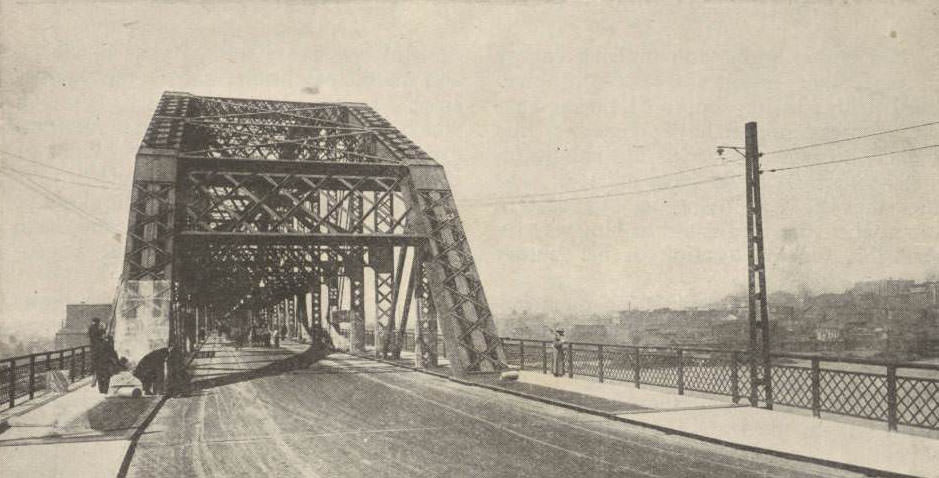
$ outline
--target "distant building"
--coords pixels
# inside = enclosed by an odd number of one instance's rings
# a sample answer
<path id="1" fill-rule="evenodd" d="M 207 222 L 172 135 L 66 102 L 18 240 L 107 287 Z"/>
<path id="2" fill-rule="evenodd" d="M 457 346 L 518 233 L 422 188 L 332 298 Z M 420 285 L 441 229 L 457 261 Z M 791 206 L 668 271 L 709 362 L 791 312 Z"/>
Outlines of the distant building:
<path id="1" fill-rule="evenodd" d="M 112 304 L 68 304 L 66 307 L 66 317 L 63 322 L 62 327 L 55 335 L 55 348 L 60 349 L 76 347 L 88 344 L 87 330 L 91 323 L 92 319 L 96 317 L 101 319 L 105 324 L 112 315 Z"/>
<path id="2" fill-rule="evenodd" d="M 927 307 L 939 305 L 939 281 L 931 281 L 920 284 L 917 284 L 910 289 L 910 302 L 913 307 Z"/>
<path id="3" fill-rule="evenodd" d="M 854 287 L 850 292 L 854 294 L 872 294 L 882 296 L 895 296 L 909 293 L 911 288 L 915 286 L 915 281 L 911 280 L 894 280 L 889 280 L 865 281 L 855 283 Z"/>
<path id="4" fill-rule="evenodd" d="M 602 324 L 575 324 L 569 333 L 568 340 L 575 342 L 591 342 L 608 343 L 610 334 L 608 333 L 607 326 Z"/>

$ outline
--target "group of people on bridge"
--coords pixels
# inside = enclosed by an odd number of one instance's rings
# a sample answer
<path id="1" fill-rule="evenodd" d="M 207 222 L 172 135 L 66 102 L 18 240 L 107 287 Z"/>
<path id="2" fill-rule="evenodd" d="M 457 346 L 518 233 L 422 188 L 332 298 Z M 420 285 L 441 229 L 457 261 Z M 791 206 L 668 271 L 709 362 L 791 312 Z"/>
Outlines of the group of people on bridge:
<path id="1" fill-rule="evenodd" d="M 111 377 L 130 368 L 127 357 L 119 357 L 114 347 L 113 336 L 108 335 L 106 328 L 101 324 L 100 318 L 94 317 L 87 333 L 90 345 L 94 376 L 92 387 L 96 384 L 100 393 L 105 394 L 109 393 Z M 166 348 L 161 348 L 147 354 L 136 365 L 132 374 L 140 381 L 145 394 L 150 395 L 161 392 L 164 386 L 165 376 L 164 366 L 170 351 Z"/>

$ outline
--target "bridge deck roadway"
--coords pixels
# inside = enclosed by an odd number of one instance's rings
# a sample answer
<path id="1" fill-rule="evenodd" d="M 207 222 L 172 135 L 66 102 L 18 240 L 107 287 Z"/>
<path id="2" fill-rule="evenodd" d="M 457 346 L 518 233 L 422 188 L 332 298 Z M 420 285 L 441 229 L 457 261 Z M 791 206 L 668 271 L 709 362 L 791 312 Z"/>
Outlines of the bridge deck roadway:
<path id="1" fill-rule="evenodd" d="M 168 400 L 142 436 L 133 456 L 128 477 L 164 476 L 393 477 L 401 476 L 550 477 L 634 476 L 638 477 L 855 476 L 843 471 L 746 452 L 661 433 L 485 389 L 465 386 L 440 378 L 342 354 L 334 354 L 311 365 L 295 362 L 284 368 L 276 364 L 284 356 L 266 349 L 234 349 L 220 345 L 205 348 L 216 356 L 195 361 L 198 387 L 188 395 Z"/>

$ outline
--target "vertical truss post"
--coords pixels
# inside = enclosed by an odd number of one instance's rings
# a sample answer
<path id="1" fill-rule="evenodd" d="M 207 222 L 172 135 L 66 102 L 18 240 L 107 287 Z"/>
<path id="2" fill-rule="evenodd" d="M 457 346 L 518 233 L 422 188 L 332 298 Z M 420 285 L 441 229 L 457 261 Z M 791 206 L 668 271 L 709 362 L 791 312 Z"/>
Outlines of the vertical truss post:
<path id="1" fill-rule="evenodd" d="M 389 352 L 388 344 L 388 337 L 394 332 L 394 306 L 393 302 L 394 286 L 394 250 L 390 247 L 370 247 L 369 252 L 369 261 L 374 273 L 374 281 L 376 324 L 375 328 L 374 343 L 376 356 L 387 357 Z"/>
<path id="2" fill-rule="evenodd" d="M 437 367 L 438 363 L 437 326 L 437 318 L 426 269 L 430 266 L 420 262 L 417 268 L 413 273 L 417 275 L 415 280 L 417 301 L 416 308 L 417 315 L 415 345 L 415 365 L 424 368 Z"/>
<path id="3" fill-rule="evenodd" d="M 415 288 L 419 280 L 420 256 L 415 249 L 413 259 L 410 270 L 410 278 L 405 293 L 401 319 L 397 332 L 397 337 L 395 347 L 393 351 L 393 359 L 399 359 L 401 352 L 406 343 L 406 336 L 410 307 Z M 402 250 L 402 257 L 406 257 L 407 247 Z M 403 263 L 399 262 L 399 269 L 403 269 Z M 393 302 L 397 303 L 397 297 Z M 415 345 L 415 353 L 417 351 Z"/>
<path id="4" fill-rule="evenodd" d="M 350 349 L 355 352 L 365 352 L 364 299 L 364 270 L 362 258 L 362 253 L 359 251 L 354 251 L 347 256 L 345 261 L 346 265 L 346 272 L 350 280 L 350 332 L 349 336 L 350 342 Z"/>
<path id="5" fill-rule="evenodd" d="M 327 319 L 337 332 L 339 332 L 339 325 L 333 321 L 333 312 L 338 309 L 340 297 L 339 296 L 339 284 L 340 278 L 336 272 L 337 271 L 331 270 L 327 278 Z"/>
<path id="6" fill-rule="evenodd" d="M 302 329 L 307 328 L 308 327 L 307 320 L 307 314 L 306 310 L 307 308 L 306 293 L 300 293 L 295 295 L 295 299 L 297 306 L 294 333 L 294 338 L 298 340 L 302 337 Z"/>
<path id="7" fill-rule="evenodd" d="M 761 206 L 759 152 L 757 136 L 757 123 L 751 122 L 745 125 L 746 190 L 747 208 L 748 260 L 748 309 L 750 368 L 750 406 L 759 406 L 761 388 L 766 409 L 773 409 L 773 403 L 770 348 L 770 334 L 766 288 L 764 249 Z"/>
<path id="8" fill-rule="evenodd" d="M 290 308 L 288 319 L 288 326 L 287 335 L 292 338 L 296 338 L 296 333 L 298 326 L 298 320 L 300 316 L 300 304 L 297 295 L 292 295 L 287 298 Z"/>
<path id="9" fill-rule="evenodd" d="M 188 113 L 191 97 L 187 94 L 165 93 L 161 98 L 136 156 L 124 256 L 120 294 L 131 293 L 142 281 L 150 281 L 154 289 L 169 286 L 170 302 L 165 312 L 166 322 L 161 324 L 156 321 L 151 322 L 152 329 L 138 332 L 152 336 L 150 344 L 154 349 L 164 346 L 171 346 L 169 365 L 171 386 L 175 388 L 184 379 L 181 329 L 177 312 L 178 279 L 174 274 L 177 258 L 174 242 L 178 219 L 176 208 L 177 180 L 177 168 L 184 120 Z M 116 310 L 115 320 L 133 320 Z M 141 351 L 142 355 L 129 358 L 138 360 L 149 351 Z"/>
<path id="10" fill-rule="evenodd" d="M 319 335 L 322 331 L 322 316 L 321 293 L 322 276 L 319 272 L 315 277 L 310 289 L 311 313 L 309 321 L 311 340 L 314 344 L 318 343 Z"/>
<path id="11" fill-rule="evenodd" d="M 430 285 L 435 306 L 440 315 L 438 321 L 443 331 L 445 341 L 448 345 L 448 356 L 452 373 L 458 375 L 473 371 L 497 371 L 507 367 L 504 353 L 467 239 L 442 167 L 432 161 L 409 161 L 409 180 L 405 183 L 406 197 L 410 197 L 414 217 L 409 218 L 409 227 L 427 234 L 426 255 L 429 262 Z"/>

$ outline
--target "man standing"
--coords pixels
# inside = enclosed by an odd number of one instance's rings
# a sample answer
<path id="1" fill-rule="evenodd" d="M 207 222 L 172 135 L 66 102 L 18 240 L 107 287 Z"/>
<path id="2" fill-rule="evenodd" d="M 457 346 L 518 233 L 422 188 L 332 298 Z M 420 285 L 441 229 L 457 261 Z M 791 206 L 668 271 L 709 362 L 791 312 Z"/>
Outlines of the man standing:
<path id="1" fill-rule="evenodd" d="M 565 372 L 565 356 L 564 345 L 565 347 L 564 333 L 564 329 L 556 329 L 553 344 L 553 374 L 557 377 L 563 376 Z"/>
<path id="2" fill-rule="evenodd" d="M 91 363 L 96 370 L 97 359 L 96 358 L 100 353 L 101 345 L 104 340 L 105 335 L 105 331 L 100 322 L 100 318 L 94 317 L 87 331 L 91 354 Z M 92 388 L 99 381 L 96 373 L 92 381 Z"/>
<path id="3" fill-rule="evenodd" d="M 109 337 L 105 337 L 100 340 L 97 351 L 94 355 L 94 368 L 99 392 L 103 394 L 107 394 L 110 383 L 110 377 L 123 368 L 123 364 L 121 363 Z"/>
<path id="4" fill-rule="evenodd" d="M 105 334 L 104 328 L 100 325 L 100 318 L 94 317 L 88 329 L 87 333 L 90 344 L 93 352 L 97 346 L 98 346 L 103 339 Z"/>

